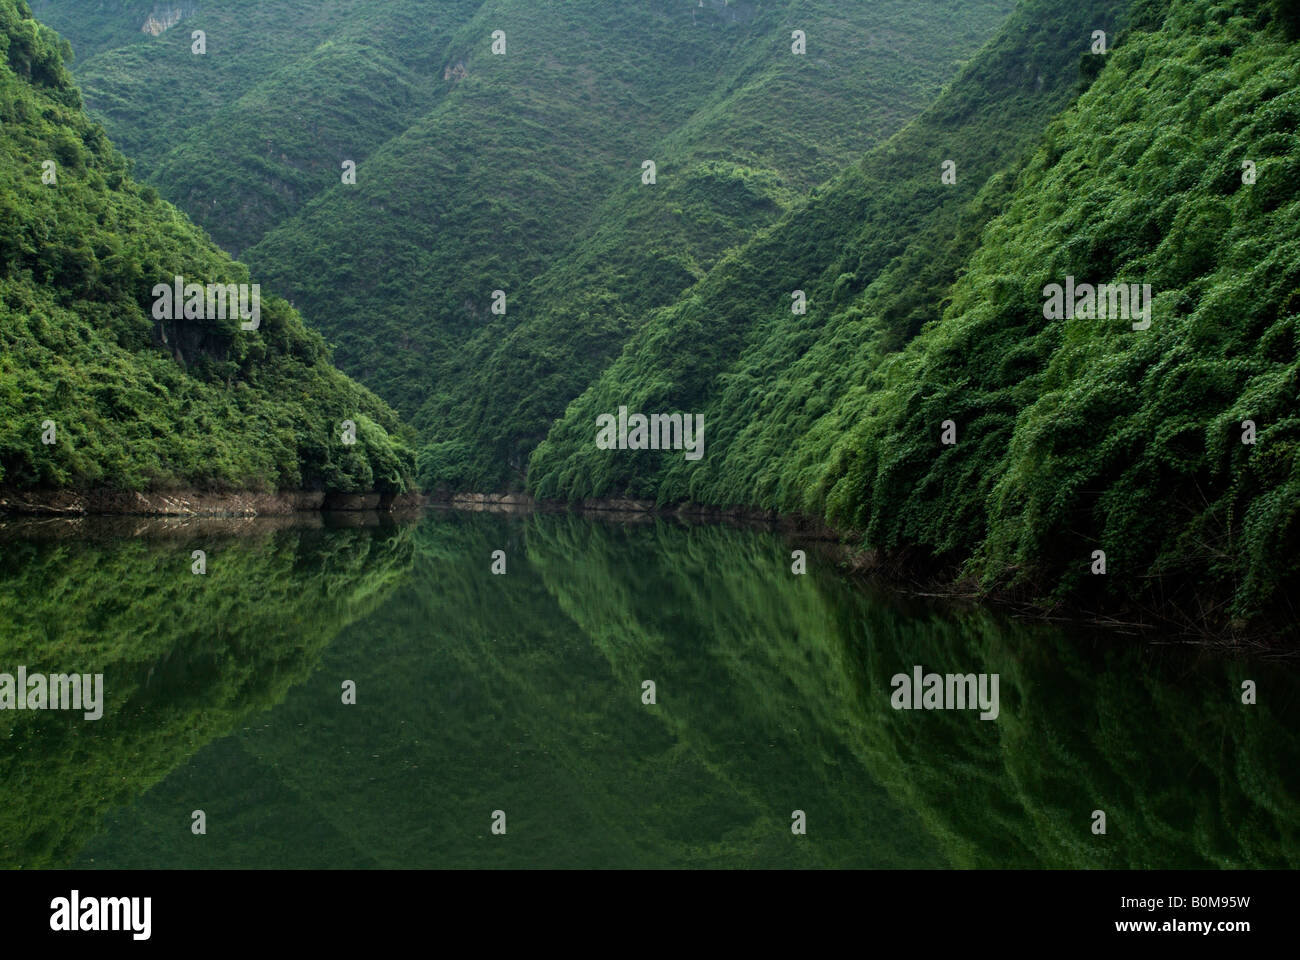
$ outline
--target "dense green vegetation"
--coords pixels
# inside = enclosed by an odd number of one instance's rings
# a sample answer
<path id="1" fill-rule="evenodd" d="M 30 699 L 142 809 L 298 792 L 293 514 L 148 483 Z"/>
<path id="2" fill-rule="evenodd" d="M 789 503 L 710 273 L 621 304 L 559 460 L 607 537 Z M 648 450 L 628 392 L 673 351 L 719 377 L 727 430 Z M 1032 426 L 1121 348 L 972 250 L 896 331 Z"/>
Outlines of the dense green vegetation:
<path id="1" fill-rule="evenodd" d="M 983 592 L 1251 636 L 1295 626 L 1300 566 L 1300 1 L 1286 0 L 356 0 L 35 0 L 0 0 L 0 489 L 379 490 L 526 489 L 543 498 L 630 497 L 800 514 L 835 525 L 881 563 Z M 829 552 L 796 577 L 782 535 L 656 520 L 605 526 L 571 514 L 518 517 L 433 512 L 415 525 L 350 515 L 308 529 L 276 524 L 0 524 L 0 670 L 104 672 L 108 702 L 99 722 L 57 712 L 0 713 L 0 866 L 507 866 L 1295 868 L 1300 813 L 1294 677 L 1272 663 L 1224 662 L 887 594 L 835 575 Z M 889 678 L 914 666 L 999 676 L 1000 716 L 893 710 Z M 193 281 L 264 284 L 261 322 L 153 319 L 153 287 L 179 274 Z M 706 456 L 598 449 L 595 418 L 618 410 L 703 415 Z M 1066 282 L 1150 284 L 1151 322 L 1047 314 L 1043 293 Z M 215 826 L 200 845 L 187 829 L 195 807 Z M 486 838 L 492 810 L 509 811 L 509 836 Z M 790 834 L 791 810 L 808 812 L 809 836 Z M 340 704 L 340 680 L 357 683 L 357 705 Z M 808 55 L 791 54 L 791 31 L 807 31 Z M 1090 833 L 1092 810 L 1107 812 L 1107 836 Z M 1242 681 L 1258 681 L 1259 702 L 1241 704 Z M 207 551 L 207 574 L 191 573 L 192 549 Z"/>
<path id="2" fill-rule="evenodd" d="M 1300 565 L 1297 320 L 1298 6 L 1291 0 L 1023 0 L 1019 4 L 938 0 L 850 5 L 824 0 L 636 3 L 417 0 L 400 8 L 357 0 L 161 4 L 182 18 L 158 37 L 141 33 L 146 3 L 43 0 L 38 9 L 87 52 L 78 67 L 93 109 L 138 157 L 147 180 L 212 230 L 335 342 L 337 361 L 411 421 L 425 490 L 527 489 L 543 498 L 633 497 L 806 513 L 861 537 L 865 548 L 981 590 L 1142 616 L 1177 611 L 1187 626 L 1239 629 L 1288 619 Z M 706 424 L 705 458 L 597 449 L 595 417 L 618 410 L 701 413 Z M 1128 319 L 1045 318 L 1043 289 L 1066 282 L 1151 284 L 1152 326 L 1135 331 Z M 286 406 L 245 405 L 239 414 L 271 421 L 282 442 L 230 457 L 215 483 L 330 474 L 293 460 L 310 429 Z M 408 463 L 390 415 L 366 411 L 373 483 L 399 488 Z M 45 276 L 63 299 L 81 282 L 83 244 L 70 236 Z M 144 421 L 149 398 L 118 391 L 95 398 Z M 355 488 L 368 481 L 344 465 L 329 482 Z M 190 53 L 190 30 L 207 31 L 210 54 Z M 341 160 L 358 160 L 356 185 L 340 182 Z M 808 55 L 790 53 L 794 29 L 807 31 Z M 642 183 L 642 160 L 656 161 L 657 183 Z M 505 31 L 507 54 L 492 53 L 492 31 Z M 793 291 L 805 292 L 807 314 L 791 312 Z M 492 312 L 494 290 L 506 292 L 507 313 Z M 122 483 L 156 482 L 122 466 Z M 1106 53 L 1091 52 L 1096 30 L 1106 31 Z M 185 429 L 166 441 L 192 451 Z"/>
<path id="3" fill-rule="evenodd" d="M 395 415 L 384 403 L 331 367 L 325 343 L 282 298 L 263 297 L 259 329 L 240 330 L 240 318 L 155 320 L 153 287 L 178 275 L 199 283 L 247 283 L 255 279 L 149 187 L 133 184 L 126 161 L 82 111 L 80 98 L 63 63 L 67 43 L 33 20 L 21 1 L 0 0 L 0 486 L 12 488 L 249 489 L 405 490 L 414 466 Z M 347 418 L 357 424 L 357 444 L 344 444 L 340 424 Z M 53 444 L 43 442 L 47 420 L 54 424 Z"/>
<path id="4" fill-rule="evenodd" d="M 312 13 L 296 2 L 201 4 L 168 33 L 103 46 L 104 23 L 80 23 L 81 0 L 44 0 L 40 14 L 93 52 L 77 67 L 89 103 L 157 187 L 292 301 L 337 345 L 336 360 L 414 422 L 424 441 L 420 475 L 426 488 L 485 489 L 523 485 L 526 458 L 570 400 L 602 370 L 651 308 L 671 302 L 732 248 L 777 218 L 812 188 L 917 114 L 1011 9 L 1011 0 L 887 0 L 867 5 L 818 0 L 611 3 L 605 0 L 374 3 L 337 0 Z M 212 53 L 195 57 L 188 46 L 192 29 L 206 30 Z M 114 27 L 144 21 L 138 4 L 118 8 Z M 341 184 L 340 162 L 359 160 L 356 185 Z M 508 293 L 504 317 L 489 311 L 494 289 Z M 181 108 L 159 119 L 158 98 L 175 96 Z M 790 51 L 795 28 L 808 35 L 807 55 Z M 642 162 L 657 163 L 656 185 L 641 184 Z M 506 32 L 506 55 L 491 53 L 493 30 Z"/>
<path id="5" fill-rule="evenodd" d="M 36 15 L 70 40 L 77 55 L 76 71 L 93 115 L 107 123 L 115 143 L 136 163 L 135 173 L 184 210 L 227 251 L 238 256 L 318 194 L 340 182 L 342 161 L 364 162 L 374 150 L 431 109 L 450 85 L 442 81 L 444 50 L 451 31 L 481 4 L 472 0 L 405 0 L 397 4 L 368 0 L 224 0 L 220 3 L 102 0 L 93 4 L 43 0 L 32 5 Z M 140 29 L 154 11 L 176 11 L 183 19 L 156 37 Z M 205 34 L 206 54 L 194 54 L 192 35 L 197 29 Z"/>
<path id="6" fill-rule="evenodd" d="M 907 195 L 908 179 L 881 177 L 904 191 L 856 220 L 855 187 L 891 162 L 905 161 L 939 195 L 938 163 L 953 156 L 963 170 L 963 144 L 1001 135 L 1001 116 L 1018 102 L 995 85 L 1023 77 L 1026 94 L 1038 87 L 1034 58 L 1054 50 L 1059 71 L 1069 50 L 1050 43 L 1051 25 L 1072 25 L 1059 38 L 1087 38 L 1098 13 L 1046 2 L 1023 7 L 1041 32 L 1012 31 L 982 56 L 1010 55 L 1007 71 L 990 58 L 977 62 L 920 121 L 711 274 L 690 297 L 653 317 L 604 376 L 574 403 L 533 457 L 529 483 L 543 496 L 582 497 L 621 494 L 808 512 L 864 534 L 867 546 L 966 573 L 986 589 L 1010 589 L 1037 599 L 1180 612 L 1196 627 L 1295 617 L 1290 598 L 1298 573 L 1297 316 L 1300 306 L 1297 119 L 1300 115 L 1300 51 L 1264 3 L 1224 7 L 1200 0 L 1141 3 L 1079 100 L 1049 124 L 1020 170 L 967 184 L 975 199 L 924 220 L 927 204 Z M 644 411 L 702 410 L 710 430 L 706 459 L 600 451 L 593 444 L 595 417 L 620 405 Z M 1069 276 L 1091 283 L 1151 283 L 1155 302 L 1149 331 L 1117 319 L 1045 320 L 1043 289 Z M 790 316 L 788 290 L 811 287 L 808 317 Z M 1107 554 L 1106 576 L 1091 575 L 1094 549 Z M 1241 443 L 1245 419 L 1258 428 L 1257 445 Z M 955 423 L 957 444 L 941 445 L 942 424 Z M 1245 160 L 1256 164 L 1257 183 L 1243 183 Z"/>
<path id="7" fill-rule="evenodd" d="M 482 270 L 465 297 L 481 302 L 483 289 L 519 289 L 508 322 L 488 323 L 434 372 L 433 390 L 411 420 L 426 441 L 420 464 L 424 486 L 469 489 L 524 486 L 527 458 L 571 400 L 605 368 L 652 309 L 674 302 L 734 247 L 779 217 L 810 190 L 918 113 L 957 68 L 957 60 L 974 52 L 1011 5 L 1003 2 L 884 2 L 846 5 L 835 0 L 752 5 L 752 21 L 703 31 L 672 3 L 662 42 L 675 51 L 687 43 L 699 50 L 696 70 L 645 70 L 652 83 L 642 97 L 661 96 L 675 107 L 672 129 L 638 131 L 626 148 L 620 145 L 588 177 L 560 184 L 579 219 L 561 225 L 566 243 L 551 263 L 545 248 L 506 283 L 488 283 L 500 271 Z M 649 39 L 643 14 L 619 28 L 640 43 Z M 805 57 L 790 54 L 790 33 L 803 28 L 811 44 Z M 644 158 L 657 164 L 657 184 L 644 186 L 638 172 Z M 523 154 L 516 162 L 558 178 L 551 165 Z M 541 208 L 551 220 L 558 205 L 531 206 L 528 215 Z M 597 132 L 606 140 L 609 119 L 601 119 Z M 722 16 L 746 3 L 717 9 Z M 603 15 L 619 7 L 597 4 Z"/>

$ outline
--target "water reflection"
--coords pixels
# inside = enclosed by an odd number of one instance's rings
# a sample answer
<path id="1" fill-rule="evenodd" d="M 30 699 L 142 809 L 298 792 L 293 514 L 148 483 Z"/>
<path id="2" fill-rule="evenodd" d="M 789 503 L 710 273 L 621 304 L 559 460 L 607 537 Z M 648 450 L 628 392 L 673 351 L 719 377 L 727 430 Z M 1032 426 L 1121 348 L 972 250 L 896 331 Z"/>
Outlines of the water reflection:
<path id="1" fill-rule="evenodd" d="M 805 577 L 790 572 L 791 541 L 773 532 L 662 522 L 623 525 L 568 515 L 431 514 L 416 523 L 249 531 L 79 531 L 74 535 L 0 533 L 0 664 L 105 671 L 109 705 L 98 725 L 59 715 L 0 715 L 0 766 L 22 798 L 0 815 L 0 862 L 7 866 L 216 867 L 1031 867 L 1295 866 L 1297 855 L 1296 673 L 1283 663 L 1248 661 L 1011 620 L 988 610 L 915 602 L 848 582 L 814 553 Z M 968 711 L 893 711 L 889 678 L 918 664 L 928 671 L 1000 674 L 1000 717 L 991 723 Z M 190 550 L 210 543 L 208 577 L 190 575 Z M 208 835 L 190 833 L 192 810 L 206 811 Z M 1255 680 L 1259 703 L 1241 705 L 1241 682 Z M 492 551 L 506 551 L 507 574 L 491 574 Z M 1094 809 L 1107 812 L 1106 836 L 1091 833 Z M 805 812 L 807 836 L 791 834 L 794 810 Z M 494 810 L 505 811 L 507 834 L 490 833 Z M 356 706 L 342 704 L 343 681 L 356 682 Z M 654 681 L 656 703 L 643 703 L 644 681 Z"/>

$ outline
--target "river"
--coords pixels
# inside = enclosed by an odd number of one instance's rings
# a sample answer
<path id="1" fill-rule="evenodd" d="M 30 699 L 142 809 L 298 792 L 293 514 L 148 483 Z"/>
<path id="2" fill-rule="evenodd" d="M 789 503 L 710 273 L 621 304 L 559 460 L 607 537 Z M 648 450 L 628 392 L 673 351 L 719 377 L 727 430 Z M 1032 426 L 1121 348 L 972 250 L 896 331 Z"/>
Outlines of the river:
<path id="1" fill-rule="evenodd" d="M 573 514 L 431 512 L 407 518 L 336 514 L 289 521 L 25 521 L 0 524 L 0 671 L 103 673 L 102 719 L 68 711 L 0 710 L 0 868 L 517 868 L 1294 867 L 1300 859 L 1300 677 L 1292 663 L 1120 632 L 1016 619 L 1003 610 L 901 595 L 845 575 L 832 554 L 773 530 L 655 519 L 622 524 Z M 969 709 L 895 710 L 893 677 L 921 670 L 997 678 L 997 718 Z M 792 550 L 807 550 L 807 574 L 792 573 Z"/>

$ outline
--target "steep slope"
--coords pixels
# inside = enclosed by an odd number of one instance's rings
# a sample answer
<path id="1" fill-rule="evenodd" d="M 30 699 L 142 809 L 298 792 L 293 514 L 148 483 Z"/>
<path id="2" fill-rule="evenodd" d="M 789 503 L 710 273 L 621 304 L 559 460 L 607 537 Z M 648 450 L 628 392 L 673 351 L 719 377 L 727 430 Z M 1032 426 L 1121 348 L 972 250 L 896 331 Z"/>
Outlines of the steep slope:
<path id="1" fill-rule="evenodd" d="M 140 158 L 149 180 L 307 313 L 336 345 L 338 362 L 413 420 L 427 442 L 422 461 L 425 484 L 480 488 L 522 485 L 525 459 L 569 401 L 600 372 L 651 308 L 669 304 L 751 233 L 775 221 L 808 191 L 915 116 L 1009 12 L 1013 0 L 886 0 L 868 5 L 825 0 L 653 0 L 645 3 L 418 0 L 402 4 L 333 0 L 314 13 L 291 0 L 217 5 L 195 0 L 180 27 L 105 49 L 78 67 L 91 105 Z M 77 18 L 81 0 L 45 0 L 40 7 L 57 24 Z M 190 54 L 190 30 L 206 29 L 211 50 L 206 57 Z M 179 116 L 156 117 L 159 98 L 177 96 Z M 357 184 L 341 183 L 340 161 L 358 160 Z M 142 22 L 139 4 L 118 11 L 118 25 Z M 495 289 L 507 293 L 505 315 L 491 312 Z M 656 184 L 641 183 L 646 159 L 657 164 Z M 505 32 L 505 54 L 492 53 L 496 30 Z M 806 36 L 806 54 L 793 52 L 795 30 Z M 243 61 L 257 77 L 232 72 L 231 61 Z"/>
<path id="2" fill-rule="evenodd" d="M 882 4 L 794 3 L 754 18 L 749 36 L 737 44 L 715 93 L 686 122 L 622 165 L 627 172 L 609 188 L 595 218 L 554 265 L 527 282 L 509 318 L 493 318 L 436 373 L 434 392 L 412 419 L 428 442 L 421 457 L 421 478 L 429 488 L 477 489 L 522 484 L 526 458 L 572 398 L 603 370 L 652 309 L 671 303 L 702 277 L 729 250 L 775 220 L 816 186 L 923 108 L 955 66 L 952 58 L 973 53 L 1008 9 L 1009 4 Z M 658 178 L 654 186 L 643 185 L 635 170 L 637 156 L 656 159 Z M 808 56 L 791 55 L 789 36 L 798 27 L 811 39 Z"/>
<path id="3" fill-rule="evenodd" d="M 250 284 L 248 269 L 230 259 L 154 191 L 131 182 L 126 162 L 85 114 L 61 57 L 67 46 L 51 30 L 36 23 L 20 0 L 0 0 L 0 362 L 0 485 L 9 489 L 87 487 L 132 490 L 145 488 L 403 490 L 412 468 L 395 416 L 385 404 L 331 367 L 324 343 L 281 298 L 263 299 L 258 329 L 244 330 L 238 314 L 222 319 L 155 319 L 155 287 L 179 276 L 200 284 Z M 341 422 L 355 422 L 358 443 L 344 444 Z"/>
<path id="4" fill-rule="evenodd" d="M 1296 618 L 1287 596 L 1296 579 L 1297 288 L 1296 130 L 1300 107 L 1300 54 L 1282 4 L 1251 3 L 1232 10 L 1200 0 L 1139 3 L 1130 33 L 1111 51 L 1091 88 L 1049 128 L 951 288 L 899 284 L 898 273 L 847 272 L 821 275 L 831 323 L 793 321 L 769 306 L 756 336 L 745 313 L 714 304 L 777 302 L 801 277 L 781 238 L 800 218 L 770 234 L 700 287 L 702 295 L 658 316 L 599 383 L 577 402 L 533 459 L 533 483 L 545 495 L 584 496 L 617 493 L 807 510 L 864 533 L 869 546 L 967 570 L 987 587 L 1114 608 L 1180 610 L 1199 626 Z M 595 416 L 621 403 L 642 411 L 702 410 L 712 428 L 706 460 L 595 450 Z M 1134 330 L 1129 318 L 1049 319 L 1044 295 L 1071 276 L 1081 283 L 1148 283 L 1154 295 L 1151 328 Z M 977 214 L 1011 184 L 994 179 L 969 211 Z M 924 263 L 935 251 L 922 241 L 895 264 Z M 920 312 L 899 309 L 899 291 L 923 293 Z M 939 316 L 908 343 L 909 332 L 928 315 Z M 942 443 L 945 420 L 955 426 L 957 443 Z M 847 377 L 833 373 L 835 356 L 849 361 Z M 1096 550 L 1106 553 L 1106 575 L 1098 573 Z M 1247 419 L 1259 436 L 1249 445 Z"/>
<path id="5" fill-rule="evenodd" d="M 522 485 L 525 459 L 567 402 L 611 360 L 649 308 L 670 303 L 734 246 L 781 215 L 807 189 L 921 109 L 952 69 L 953 57 L 970 52 L 1006 9 L 1006 3 L 890 2 L 864 7 L 800 0 L 779 5 L 711 4 L 702 9 L 662 1 L 641 5 L 489 3 L 463 33 L 467 75 L 456 95 L 373 157 L 358 188 L 338 186 L 252 250 L 249 259 L 319 317 L 344 366 L 408 414 L 426 442 L 420 474 L 425 486 L 480 489 Z M 517 43 L 503 57 L 491 54 L 490 32 L 498 26 Z M 814 39 L 810 54 L 794 55 L 790 37 L 798 28 Z M 495 290 L 506 293 L 505 315 L 491 312 Z M 656 164 L 654 184 L 644 183 L 644 162 Z"/>
<path id="6" fill-rule="evenodd" d="M 939 314 L 942 297 L 1013 186 L 1007 174 L 1078 89 L 1080 52 L 1086 51 L 1091 24 L 1112 31 L 1129 6 L 1128 0 L 1082 4 L 1059 0 L 1034 0 L 1021 6 L 984 50 L 919 118 L 722 263 L 682 300 L 654 316 L 602 378 L 578 399 L 532 458 L 530 481 L 541 495 L 579 498 L 615 494 L 795 508 L 812 506 L 781 484 L 782 468 L 810 428 L 890 352 L 896 350 Z M 685 464 L 681 457 L 595 449 L 594 418 L 621 405 L 648 412 L 708 409 L 706 458 Z M 804 291 L 806 314 L 795 314 L 793 292 Z M 953 161 L 956 183 L 943 183 L 943 162 Z"/>
<path id="7" fill-rule="evenodd" d="M 101 0 L 87 13 L 84 0 L 42 0 L 32 6 L 37 16 L 69 37 L 78 56 L 76 71 L 92 114 L 106 123 L 117 145 L 138 164 L 135 172 L 188 214 L 226 250 L 237 256 L 315 196 L 340 181 L 343 161 L 358 163 L 424 113 L 452 86 L 442 78 L 446 44 L 452 30 L 480 5 L 481 0 L 406 0 L 398 5 L 365 0 L 254 0 L 143 2 Z M 205 53 L 194 53 L 193 32 L 204 32 Z"/>

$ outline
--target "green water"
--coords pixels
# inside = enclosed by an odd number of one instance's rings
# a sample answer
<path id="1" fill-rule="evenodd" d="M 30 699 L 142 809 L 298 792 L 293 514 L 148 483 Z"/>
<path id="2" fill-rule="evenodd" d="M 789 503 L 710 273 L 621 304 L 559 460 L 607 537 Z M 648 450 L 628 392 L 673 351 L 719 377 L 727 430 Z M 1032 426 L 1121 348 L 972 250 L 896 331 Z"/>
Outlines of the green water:
<path id="1" fill-rule="evenodd" d="M 103 672 L 107 704 L 101 721 L 58 711 L 0 711 L 0 867 L 1279 867 L 1298 863 L 1300 682 L 1289 664 L 1012 620 L 1000 612 L 905 599 L 846 579 L 814 546 L 768 531 L 656 521 L 621 525 L 568 515 L 512 516 L 435 512 L 411 521 L 346 516 L 304 525 L 267 522 L 61 522 L 0 524 L 0 672 Z M 999 675 L 999 717 L 982 721 L 975 710 L 893 710 L 890 678 L 919 664 L 927 671 Z M 809 549 L 808 575 L 791 574 L 791 549 Z M 1241 704 L 1242 681 L 1256 682 L 1258 704 Z M 207 551 L 207 574 L 191 573 L 193 550 Z M 494 550 L 506 551 L 506 574 L 491 573 Z M 1106 834 L 1093 834 L 1093 810 L 1106 811 Z M 191 832 L 193 810 L 206 814 L 206 835 Z M 343 682 L 356 683 L 356 705 L 343 704 Z M 806 835 L 792 833 L 794 810 L 804 811 Z M 643 681 L 654 680 L 656 704 L 643 703 Z M 505 834 L 492 833 L 494 811 L 505 812 Z"/>

